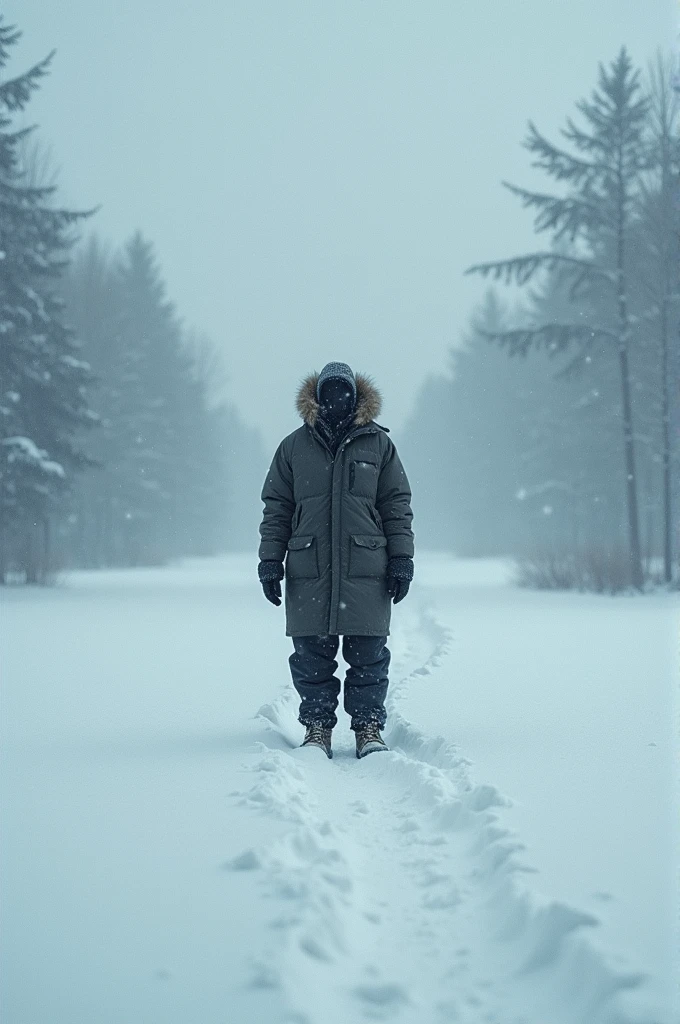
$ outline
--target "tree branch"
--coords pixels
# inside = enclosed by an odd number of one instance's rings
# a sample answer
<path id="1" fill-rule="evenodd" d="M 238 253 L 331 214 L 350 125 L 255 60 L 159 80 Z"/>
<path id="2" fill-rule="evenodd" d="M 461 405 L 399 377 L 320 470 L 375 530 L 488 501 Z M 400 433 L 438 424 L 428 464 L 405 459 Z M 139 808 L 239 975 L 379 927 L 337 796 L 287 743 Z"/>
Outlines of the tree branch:
<path id="1" fill-rule="evenodd" d="M 8 111 L 14 111 L 21 110 L 28 102 L 33 91 L 39 88 L 39 80 L 47 74 L 49 67 L 56 52 L 54 49 L 41 61 L 19 77 L 3 82 L 0 86 L 0 104 L 4 105 Z"/>
<path id="2" fill-rule="evenodd" d="M 572 343 L 579 342 L 584 348 L 589 347 L 599 336 L 612 340 L 618 340 L 615 332 L 603 327 L 569 323 L 549 323 L 538 326 L 530 326 L 499 332 L 480 330 L 479 333 L 488 340 L 508 348 L 510 355 L 525 355 L 532 349 L 544 349 L 551 355 L 557 355 L 567 350 Z"/>
<path id="3" fill-rule="evenodd" d="M 505 260 L 474 265 L 466 269 L 465 274 L 479 273 L 486 277 L 490 275 L 496 280 L 502 280 L 506 283 L 515 282 L 523 286 L 541 268 L 551 271 L 558 268 L 563 269 L 567 272 L 589 277 L 612 284 L 616 283 L 615 275 L 598 266 L 591 261 L 553 252 L 530 254 Z"/>
<path id="4" fill-rule="evenodd" d="M 537 232 L 553 229 L 557 232 L 556 236 L 557 240 L 567 234 L 573 239 L 583 229 L 595 230 L 609 224 L 601 205 L 576 196 L 561 197 L 528 191 L 503 180 L 502 185 L 521 199 L 523 208 L 537 208 L 539 212 L 534 219 L 534 227 Z"/>

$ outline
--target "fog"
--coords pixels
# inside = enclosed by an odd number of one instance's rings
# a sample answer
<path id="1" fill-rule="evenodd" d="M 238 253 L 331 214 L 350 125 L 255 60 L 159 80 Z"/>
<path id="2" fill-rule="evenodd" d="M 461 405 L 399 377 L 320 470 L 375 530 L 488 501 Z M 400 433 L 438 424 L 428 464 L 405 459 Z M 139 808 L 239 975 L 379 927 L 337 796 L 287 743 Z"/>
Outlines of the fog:
<path id="1" fill-rule="evenodd" d="M 672 0 L 524 0 L 518 5 L 479 0 L 378 5 L 361 3 L 257 3 L 202 0 L 190 9 L 177 2 L 70 0 L 65 4 L 10 0 L 2 9 L 25 33 L 12 58 L 20 68 L 58 50 L 49 79 L 32 100 L 25 120 L 38 125 L 59 169 L 60 198 L 79 209 L 102 204 L 91 228 L 118 245 L 139 228 L 155 243 L 170 295 L 189 324 L 207 333 L 225 353 L 229 394 L 249 424 L 261 427 L 269 448 L 297 424 L 292 400 L 299 376 L 336 358 L 375 376 L 385 395 L 383 423 L 399 430 L 414 407 L 417 388 L 429 371 L 442 371 L 484 289 L 481 280 L 462 277 L 469 264 L 532 249 L 534 239 L 530 215 L 499 185 L 502 179 L 536 188 L 544 184 L 520 146 L 529 118 L 550 138 L 595 83 L 598 61 L 611 61 L 624 43 L 640 66 L 661 46 L 670 47 L 677 30 Z"/>
<path id="2" fill-rule="evenodd" d="M 0 10 L 0 1011 L 1 1024 L 446 1024 L 679 1024 L 678 711 L 680 570 L 680 23 L 671 0 L 194 1 L 10 0 Z"/>

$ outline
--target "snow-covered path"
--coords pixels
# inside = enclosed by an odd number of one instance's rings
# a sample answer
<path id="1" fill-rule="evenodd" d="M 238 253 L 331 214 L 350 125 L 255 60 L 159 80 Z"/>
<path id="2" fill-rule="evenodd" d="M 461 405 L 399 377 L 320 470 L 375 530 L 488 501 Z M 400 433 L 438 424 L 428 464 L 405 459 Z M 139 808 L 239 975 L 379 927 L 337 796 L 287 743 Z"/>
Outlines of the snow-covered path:
<path id="1" fill-rule="evenodd" d="M 192 1024 L 390 1020 L 407 1024 L 454 1021 L 472 1024 L 653 1024 L 676 1020 L 656 989 L 618 949 L 598 941 L 598 915 L 576 901 L 550 899 L 516 830 L 515 807 L 492 780 L 482 778 L 457 744 L 411 724 L 426 719 L 433 696 L 459 673 L 460 645 L 435 587 L 423 587 L 395 618 L 388 740 L 392 751 L 357 762 L 345 720 L 334 733 L 334 759 L 298 746 L 301 730 L 285 668 L 289 646 L 274 611 L 261 600 L 249 561 L 232 558 L 218 565 L 164 572 L 80 574 L 61 590 L 7 594 L 2 614 L 3 674 L 2 1020 L 12 1024 L 115 1024 Z M 513 594 L 491 589 L 486 597 L 468 593 L 501 623 Z M 576 860 L 589 846 L 587 835 L 575 840 L 569 855 Z"/>
<path id="2" fill-rule="evenodd" d="M 387 738 L 392 753 L 356 763 L 351 733 L 339 728 L 332 764 L 321 752 L 296 749 L 295 702 L 289 693 L 260 711 L 279 736 L 265 745 L 252 790 L 240 799 L 292 823 L 284 839 L 263 851 L 248 848 L 229 865 L 233 871 L 260 870 L 262 890 L 274 903 L 275 938 L 265 947 L 260 984 L 281 989 L 299 1022 L 340 1022 L 364 1018 L 418 1022 L 456 1021 L 507 1024 L 571 1024 L 655 1019 L 625 997 L 642 985 L 645 975 L 616 968 L 582 933 L 600 923 L 596 917 L 563 903 L 537 900 L 522 877 L 533 870 L 521 860 L 523 844 L 498 822 L 497 808 L 510 803 L 492 784 L 472 785 L 468 763 L 451 744 L 421 735 L 398 712 L 400 698 L 413 682 L 440 667 L 450 648 L 448 633 L 427 613 L 405 630 L 406 647 L 395 667 Z"/>

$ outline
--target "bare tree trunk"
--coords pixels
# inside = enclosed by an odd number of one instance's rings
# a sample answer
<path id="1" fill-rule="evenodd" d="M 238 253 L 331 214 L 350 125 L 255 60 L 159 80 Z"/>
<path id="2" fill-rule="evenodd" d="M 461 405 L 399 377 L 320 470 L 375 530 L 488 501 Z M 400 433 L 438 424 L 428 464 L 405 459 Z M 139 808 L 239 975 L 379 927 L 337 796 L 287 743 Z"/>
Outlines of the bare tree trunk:
<path id="1" fill-rule="evenodd" d="M 24 533 L 24 554 L 23 558 L 26 584 L 34 585 L 38 583 L 38 571 L 36 545 L 37 518 L 33 516 L 28 516 L 25 524 Z"/>
<path id="2" fill-rule="evenodd" d="M 671 475 L 670 420 L 670 400 L 669 391 L 670 383 L 669 360 L 667 304 L 664 300 L 662 307 L 661 332 L 661 348 L 662 442 L 663 494 L 663 543 L 664 565 L 664 580 L 668 585 L 672 580 L 672 508 Z"/>
<path id="3" fill-rule="evenodd" d="M 619 324 L 619 358 L 622 392 L 622 406 L 628 521 L 630 569 L 631 585 L 640 591 L 643 585 L 635 457 L 628 349 L 630 327 L 627 306 L 625 270 L 625 235 L 626 195 L 621 156 L 619 157 L 618 176 L 617 247 L 617 289 Z"/>
<path id="4" fill-rule="evenodd" d="M 5 527 L 4 516 L 0 520 L 0 585 L 6 584 L 7 566 L 8 559 L 7 556 L 7 532 Z"/>
<path id="5" fill-rule="evenodd" d="M 622 390 L 622 403 L 625 458 L 627 503 L 629 534 L 629 547 L 631 582 L 636 589 L 642 589 L 643 581 L 638 509 L 637 486 L 630 387 L 630 377 L 627 345 L 622 345 L 619 350 Z"/>
<path id="6" fill-rule="evenodd" d="M 41 580 L 43 584 L 47 583 L 49 580 L 50 571 L 52 567 L 52 542 L 50 517 L 47 512 L 42 519 L 42 557 Z"/>
<path id="7" fill-rule="evenodd" d="M 670 428 L 671 388 L 670 345 L 669 340 L 671 303 L 678 293 L 678 167 L 677 134 L 679 109 L 677 96 L 672 93 L 672 64 L 658 52 L 656 63 L 650 71 L 654 133 L 658 150 L 658 162 L 660 173 L 661 216 L 656 223 L 658 242 L 656 250 L 660 275 L 660 348 L 662 455 L 662 484 L 664 581 L 670 584 L 673 575 L 672 558 L 673 547 L 671 453 Z"/>

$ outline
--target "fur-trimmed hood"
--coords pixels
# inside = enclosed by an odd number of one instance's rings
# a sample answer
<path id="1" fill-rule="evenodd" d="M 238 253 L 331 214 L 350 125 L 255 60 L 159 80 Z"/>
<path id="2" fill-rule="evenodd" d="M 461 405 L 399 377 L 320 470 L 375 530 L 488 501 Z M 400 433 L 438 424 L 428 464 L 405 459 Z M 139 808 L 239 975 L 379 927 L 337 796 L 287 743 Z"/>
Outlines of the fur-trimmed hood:
<path id="1" fill-rule="evenodd" d="M 365 426 L 379 415 L 382 407 L 382 397 L 378 389 L 370 377 L 358 372 L 355 377 L 357 396 L 356 410 L 354 420 L 354 426 Z M 314 372 L 303 379 L 298 390 L 296 400 L 296 407 L 300 416 L 309 426 L 314 427 L 319 411 L 319 404 L 316 396 L 319 373 Z"/>

